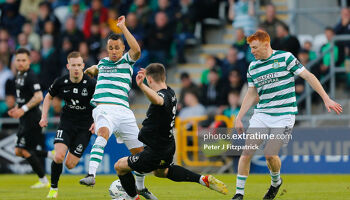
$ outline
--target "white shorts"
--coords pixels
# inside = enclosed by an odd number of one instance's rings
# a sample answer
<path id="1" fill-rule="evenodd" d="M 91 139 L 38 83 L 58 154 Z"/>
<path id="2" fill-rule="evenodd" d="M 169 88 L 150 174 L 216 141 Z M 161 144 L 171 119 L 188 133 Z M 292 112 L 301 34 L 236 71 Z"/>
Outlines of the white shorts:
<path id="1" fill-rule="evenodd" d="M 138 148 L 143 146 L 143 143 L 138 140 L 139 129 L 138 128 L 135 117 L 132 111 L 124 106 L 111 104 L 101 104 L 94 108 L 92 113 L 95 124 L 95 133 L 102 127 L 107 127 L 109 130 L 109 137 L 114 133 L 117 139 L 117 143 L 124 143 L 128 149 Z"/>
<path id="2" fill-rule="evenodd" d="M 273 116 L 263 113 L 254 113 L 249 122 L 250 123 L 249 127 L 256 128 L 286 128 L 284 127 L 292 128 L 294 127 L 295 119 L 295 115 L 289 115 Z"/>

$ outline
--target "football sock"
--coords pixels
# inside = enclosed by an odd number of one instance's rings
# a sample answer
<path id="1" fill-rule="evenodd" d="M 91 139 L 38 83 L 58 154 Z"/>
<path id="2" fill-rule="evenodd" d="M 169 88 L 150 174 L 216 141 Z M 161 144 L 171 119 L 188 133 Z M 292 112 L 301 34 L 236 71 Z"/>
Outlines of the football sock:
<path id="1" fill-rule="evenodd" d="M 247 177 L 248 176 L 240 175 L 238 173 L 236 181 L 236 194 L 240 194 L 244 195 L 244 189 Z"/>
<path id="2" fill-rule="evenodd" d="M 176 182 L 195 182 L 200 183 L 200 181 L 201 175 L 195 173 L 180 166 L 175 165 L 171 165 L 168 170 L 167 178 Z"/>
<path id="3" fill-rule="evenodd" d="M 135 197 L 137 194 L 136 190 L 135 181 L 133 174 L 130 172 L 126 173 L 128 174 L 122 175 L 118 175 L 122 186 L 127 194 L 131 197 Z"/>
<path id="4" fill-rule="evenodd" d="M 143 174 L 137 173 L 139 172 L 134 171 L 136 182 L 136 186 L 138 190 L 141 190 L 145 188 L 144 182 L 145 178 L 145 175 Z"/>
<path id="5" fill-rule="evenodd" d="M 276 187 L 281 184 L 280 172 L 274 172 L 270 171 L 271 179 L 271 185 L 274 187 Z"/>
<path id="6" fill-rule="evenodd" d="M 51 188 L 58 188 L 58 183 L 61 173 L 62 173 L 63 165 L 64 164 L 60 163 L 59 164 L 53 161 L 52 160 L 51 167 Z"/>
<path id="7" fill-rule="evenodd" d="M 96 176 L 96 172 L 98 167 L 102 160 L 104 153 L 104 149 L 107 143 L 107 140 L 101 136 L 98 136 L 96 139 L 91 151 L 90 155 L 89 170 L 89 174 Z"/>
<path id="8" fill-rule="evenodd" d="M 35 150 L 34 153 L 39 157 L 48 157 L 48 151 L 40 150 Z"/>
<path id="9" fill-rule="evenodd" d="M 40 161 L 37 156 L 33 153 L 32 153 L 30 157 L 26 158 L 26 159 L 31 166 L 33 170 L 38 176 L 39 178 L 43 178 L 45 175 L 45 173 L 42 165 Z"/>

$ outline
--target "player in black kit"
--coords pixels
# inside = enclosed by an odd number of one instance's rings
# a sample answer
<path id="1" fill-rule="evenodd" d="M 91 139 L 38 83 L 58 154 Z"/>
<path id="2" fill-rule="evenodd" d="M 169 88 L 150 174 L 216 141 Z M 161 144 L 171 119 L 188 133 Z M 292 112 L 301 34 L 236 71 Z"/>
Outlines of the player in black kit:
<path id="1" fill-rule="evenodd" d="M 27 49 L 19 48 L 15 53 L 15 65 L 18 72 L 15 80 L 16 96 L 16 100 L 17 106 L 14 108 L 8 111 L 9 116 L 18 119 L 19 117 L 19 129 L 17 135 L 18 139 L 16 144 L 15 151 L 16 156 L 23 157 L 26 159 L 31 166 L 33 170 L 39 177 L 39 181 L 30 187 L 33 188 L 38 188 L 49 187 L 49 183 L 45 175 L 44 169 L 38 157 L 52 157 L 52 153 L 41 150 L 37 150 L 37 147 L 44 143 L 44 136 L 42 133 L 42 129 L 38 123 L 40 119 L 40 113 L 39 105 L 43 98 L 43 96 L 38 79 L 34 73 L 30 68 L 30 58 L 29 60 L 30 53 Z"/>
<path id="2" fill-rule="evenodd" d="M 66 159 L 65 164 L 68 169 L 75 168 L 90 140 L 91 132 L 94 132 L 94 127 L 92 115 L 92 111 L 93 107 L 89 104 L 95 89 L 96 81 L 88 76 L 83 74 L 84 65 L 83 60 L 79 52 L 71 52 L 67 58 L 68 63 L 66 68 L 69 70 L 69 74 L 56 79 L 50 87 L 47 95 L 45 96 L 42 115 L 40 122 L 40 127 L 46 127 L 48 123 L 47 119 L 47 115 L 52 99 L 56 96 L 66 102 L 60 117 L 60 122 L 54 142 L 55 156 L 51 166 L 51 187 L 47 198 L 57 198 L 58 192 L 58 183 L 63 167 L 63 162 L 67 152 L 69 150 Z"/>
<path id="3" fill-rule="evenodd" d="M 137 154 L 119 159 L 115 165 L 115 167 L 121 183 L 126 192 L 131 199 L 139 199 L 136 190 L 134 177 L 131 172 L 133 170 L 142 173 L 148 173 L 153 171 L 155 176 L 169 179 L 178 182 L 196 182 L 224 194 L 228 192 L 226 185 L 211 175 L 205 176 L 199 175 L 180 166 L 172 164 L 173 158 L 175 151 L 175 141 L 173 132 L 177 100 L 174 91 L 166 85 L 165 78 L 166 80 L 165 69 L 161 63 L 153 63 L 138 72 L 136 79 L 137 84 L 151 102 L 147 114 L 146 118 L 143 122 L 143 126 L 138 136 L 139 140 L 146 145 L 143 151 Z M 146 77 L 149 88 L 143 82 Z"/>

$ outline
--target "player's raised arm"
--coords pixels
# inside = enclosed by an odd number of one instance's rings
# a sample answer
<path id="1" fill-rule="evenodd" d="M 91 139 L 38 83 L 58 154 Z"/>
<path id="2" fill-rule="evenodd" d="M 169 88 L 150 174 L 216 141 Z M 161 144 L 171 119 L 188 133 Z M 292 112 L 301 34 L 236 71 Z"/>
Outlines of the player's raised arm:
<path id="1" fill-rule="evenodd" d="M 331 109 L 335 111 L 338 115 L 342 112 L 342 108 L 340 104 L 336 102 L 329 98 L 328 94 L 325 91 L 318 79 L 310 72 L 306 69 L 305 69 L 298 75 L 308 82 L 315 91 L 319 94 L 322 99 L 324 103 L 326 108 L 327 108 L 328 112 L 331 112 Z"/>
<path id="2" fill-rule="evenodd" d="M 135 61 L 139 59 L 141 55 L 141 51 L 140 47 L 138 43 L 132 34 L 130 33 L 125 24 L 125 16 L 122 16 L 118 18 L 117 26 L 121 29 L 125 37 L 127 42 L 130 47 L 129 54 L 131 58 Z"/>
<path id="3" fill-rule="evenodd" d="M 137 84 L 139 87 L 144 93 L 151 102 L 152 104 L 159 105 L 163 105 L 164 103 L 164 99 L 158 95 L 155 91 L 150 88 L 143 83 L 144 80 L 146 75 L 145 74 L 145 69 L 141 68 L 136 77 L 136 80 Z"/>
<path id="4" fill-rule="evenodd" d="M 98 69 L 97 65 L 92 65 L 92 66 L 88 68 L 84 71 L 85 72 L 83 73 L 88 75 L 92 78 L 98 74 Z"/>
<path id="5" fill-rule="evenodd" d="M 51 93 L 47 93 L 44 99 L 42 111 L 41 121 L 40 119 L 39 125 L 42 127 L 47 127 L 48 123 L 47 116 L 51 103 L 53 99 L 53 97 L 49 94 Z"/>

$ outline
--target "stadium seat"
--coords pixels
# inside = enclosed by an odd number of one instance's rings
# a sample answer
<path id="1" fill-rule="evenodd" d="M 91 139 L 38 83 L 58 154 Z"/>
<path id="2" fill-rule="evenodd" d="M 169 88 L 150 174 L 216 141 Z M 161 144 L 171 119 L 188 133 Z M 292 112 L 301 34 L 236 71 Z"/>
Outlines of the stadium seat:
<path id="1" fill-rule="evenodd" d="M 325 34 L 319 34 L 315 36 L 313 42 L 313 49 L 317 52 L 319 52 L 321 47 L 328 42 L 326 37 Z"/>

